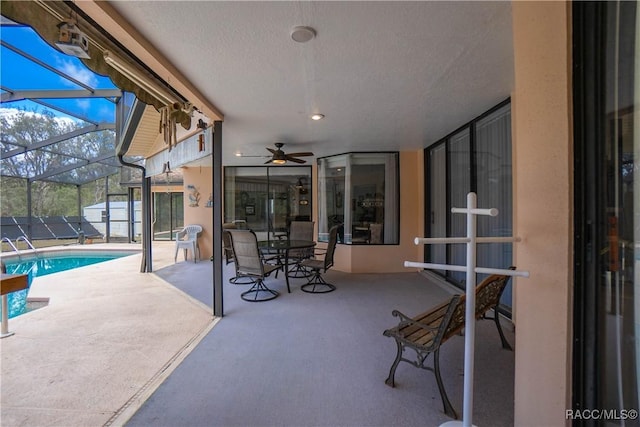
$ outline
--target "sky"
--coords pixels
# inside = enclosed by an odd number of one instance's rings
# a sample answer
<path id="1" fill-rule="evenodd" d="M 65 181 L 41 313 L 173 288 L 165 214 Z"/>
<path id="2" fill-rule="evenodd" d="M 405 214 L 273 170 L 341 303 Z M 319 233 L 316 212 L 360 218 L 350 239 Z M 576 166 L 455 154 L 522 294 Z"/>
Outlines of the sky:
<path id="1" fill-rule="evenodd" d="M 90 86 L 97 89 L 111 89 L 116 88 L 109 78 L 98 75 L 89 70 L 79 59 L 62 53 L 42 40 L 30 27 L 18 26 L 0 26 L 0 39 L 57 69 Z M 0 49 L 0 85 L 11 90 L 42 90 L 83 89 L 82 87 L 37 64 L 3 46 Z M 75 98 L 77 99 L 48 99 L 43 101 L 49 104 L 58 106 L 98 122 L 114 123 L 115 119 L 115 104 L 105 99 Z M 26 108 L 30 111 L 35 108 L 39 113 L 45 106 L 29 101 L 18 101 L 0 104 L 0 115 L 12 114 L 13 109 L 20 108 Z M 50 108 L 46 108 L 61 117 L 69 117 Z"/>

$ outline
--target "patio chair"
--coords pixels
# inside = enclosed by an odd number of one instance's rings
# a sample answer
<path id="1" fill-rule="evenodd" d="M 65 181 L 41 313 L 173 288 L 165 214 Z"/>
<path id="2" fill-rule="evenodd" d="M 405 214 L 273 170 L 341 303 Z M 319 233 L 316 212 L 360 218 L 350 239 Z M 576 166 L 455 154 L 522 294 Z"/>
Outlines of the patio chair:
<path id="1" fill-rule="evenodd" d="M 382 244 L 383 242 L 383 224 L 381 223 L 372 223 L 369 225 L 370 233 L 370 244 Z"/>
<path id="2" fill-rule="evenodd" d="M 289 262 L 293 265 L 287 273 L 290 278 L 299 278 L 308 277 L 312 274 L 310 270 L 301 266 L 300 262 L 313 256 L 314 252 L 313 248 L 307 249 L 293 249 L 289 251 Z M 290 225 L 289 234 L 289 240 L 300 240 L 313 241 L 314 233 L 314 226 L 315 222 L 311 221 L 292 221 Z"/>
<path id="3" fill-rule="evenodd" d="M 301 288 L 304 292 L 313 293 L 327 293 L 335 290 L 337 288 L 332 284 L 326 282 L 322 276 L 321 269 L 325 273 L 333 266 L 334 254 L 337 242 L 338 229 L 339 229 L 341 225 L 334 225 L 329 232 L 329 241 L 324 255 L 324 259 L 306 259 L 300 262 L 301 266 L 306 267 L 312 270 L 312 277 L 310 277 L 307 283 L 301 286 Z"/>
<path id="4" fill-rule="evenodd" d="M 234 253 L 232 243 L 232 238 L 229 229 L 235 229 L 235 227 L 227 227 L 225 228 L 223 223 L 223 249 L 225 257 L 225 261 L 227 265 L 230 263 L 234 262 Z M 252 278 L 248 277 L 239 276 L 236 270 L 236 276 L 229 279 L 229 282 L 236 285 L 245 285 L 252 284 L 256 281 Z"/>
<path id="5" fill-rule="evenodd" d="M 194 263 L 196 263 L 200 256 L 200 250 L 198 242 L 198 238 L 201 234 L 203 229 L 200 225 L 187 225 L 180 231 L 176 233 L 176 246 L 174 258 L 174 262 L 176 262 L 179 249 L 183 249 L 185 261 L 187 260 L 187 251 L 190 249 L 193 255 Z"/>
<path id="6" fill-rule="evenodd" d="M 231 237 L 227 230 L 232 229 L 236 229 L 236 225 L 232 223 L 223 223 L 223 229 L 222 233 L 223 237 L 223 251 L 225 259 L 225 264 L 227 265 L 233 261 L 233 251 L 231 243 Z"/>
<path id="7" fill-rule="evenodd" d="M 245 277 L 254 280 L 253 285 L 249 290 L 242 293 L 241 298 L 246 301 L 253 302 L 258 302 L 267 301 L 276 298 L 279 294 L 278 292 L 268 288 L 264 283 L 264 279 L 273 272 L 281 268 L 279 265 L 273 265 L 265 264 L 261 256 L 256 235 L 252 230 L 228 230 L 231 236 L 232 245 L 237 277 Z"/>

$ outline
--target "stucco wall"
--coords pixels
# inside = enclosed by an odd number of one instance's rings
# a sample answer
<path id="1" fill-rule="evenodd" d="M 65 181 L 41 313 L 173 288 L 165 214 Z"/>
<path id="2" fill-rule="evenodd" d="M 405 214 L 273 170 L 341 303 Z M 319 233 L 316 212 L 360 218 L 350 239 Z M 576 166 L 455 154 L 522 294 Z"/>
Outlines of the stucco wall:
<path id="1" fill-rule="evenodd" d="M 515 281 L 514 297 L 516 332 L 515 401 L 515 426 L 557 426 L 566 424 L 565 409 L 570 408 L 571 377 L 571 291 L 573 283 L 572 236 L 572 193 L 573 159 L 572 154 L 571 29 L 570 2 L 512 2 L 513 20 L 515 87 L 512 100 L 513 126 L 515 234 L 523 238 L 524 242 L 514 245 L 515 262 L 519 269 L 530 270 L 530 279 L 519 278 Z"/>
<path id="2" fill-rule="evenodd" d="M 335 258 L 335 270 L 358 273 L 403 272 L 418 270 L 403 267 L 404 260 L 423 261 L 423 247 L 414 245 L 413 241 L 416 236 L 423 236 L 424 230 L 423 220 L 424 216 L 423 200 L 424 196 L 423 163 L 423 151 L 400 152 L 400 245 L 338 245 Z"/>
<path id="3" fill-rule="evenodd" d="M 207 260 L 213 255 L 212 236 L 213 225 L 212 212 L 212 208 L 206 207 L 207 200 L 212 192 L 212 167 L 185 167 L 182 169 L 184 186 L 184 225 L 197 224 L 203 226 L 203 232 L 199 242 L 201 254 L 201 259 Z M 195 207 L 189 206 L 189 185 L 194 185 L 200 194 L 199 206 Z"/>

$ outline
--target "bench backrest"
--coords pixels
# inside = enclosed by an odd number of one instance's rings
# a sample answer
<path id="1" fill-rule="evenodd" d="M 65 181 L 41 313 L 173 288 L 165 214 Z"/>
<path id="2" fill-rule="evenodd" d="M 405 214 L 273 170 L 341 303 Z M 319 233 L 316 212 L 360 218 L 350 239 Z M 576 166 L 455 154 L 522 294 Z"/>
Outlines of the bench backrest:
<path id="1" fill-rule="evenodd" d="M 475 318 L 478 319 L 489 310 L 499 306 L 501 296 L 511 276 L 503 275 L 490 275 L 476 287 L 476 301 Z M 466 295 L 461 295 L 453 312 L 448 326 L 441 342 L 445 341 L 452 336 L 458 334 L 465 326 Z M 513 266 L 509 270 L 516 270 Z"/>

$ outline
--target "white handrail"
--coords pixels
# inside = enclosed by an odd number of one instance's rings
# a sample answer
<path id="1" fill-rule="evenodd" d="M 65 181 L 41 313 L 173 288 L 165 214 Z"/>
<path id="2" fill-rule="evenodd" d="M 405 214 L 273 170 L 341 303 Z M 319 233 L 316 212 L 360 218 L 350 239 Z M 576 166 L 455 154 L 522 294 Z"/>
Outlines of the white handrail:
<path id="1" fill-rule="evenodd" d="M 37 250 L 33 245 L 26 237 L 26 236 L 23 235 L 16 238 L 16 246 L 18 242 L 18 241 L 22 240 L 33 250 L 37 252 Z"/>
<path id="2" fill-rule="evenodd" d="M 12 249 L 19 254 L 19 250 L 17 248 L 8 237 L 2 237 L 2 239 L 0 239 L 0 243 L 3 242 L 7 242 Z"/>
<path id="3" fill-rule="evenodd" d="M 413 267 L 426 269 L 443 270 L 463 272 L 467 272 L 467 266 L 463 266 L 443 264 L 425 263 L 406 261 L 404 263 L 404 267 Z M 497 274 L 511 276 L 524 277 L 529 278 L 529 271 L 518 271 L 502 269 L 490 268 L 476 267 L 474 272 L 482 274 Z"/>

